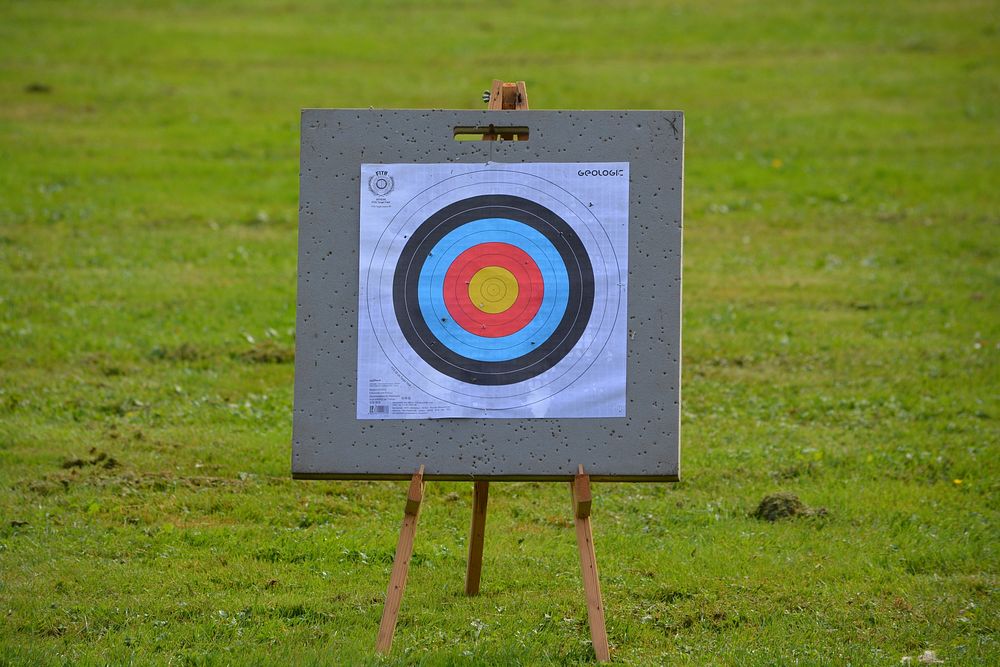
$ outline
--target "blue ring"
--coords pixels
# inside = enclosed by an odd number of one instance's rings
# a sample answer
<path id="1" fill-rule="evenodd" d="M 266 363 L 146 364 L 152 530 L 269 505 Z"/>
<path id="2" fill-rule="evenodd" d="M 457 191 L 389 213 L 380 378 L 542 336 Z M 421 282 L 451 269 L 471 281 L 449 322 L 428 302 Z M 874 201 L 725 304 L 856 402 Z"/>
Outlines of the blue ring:
<path id="1" fill-rule="evenodd" d="M 431 250 L 420 272 L 418 283 L 418 301 L 423 319 L 434 336 L 444 345 L 456 353 L 479 361 L 507 361 L 529 353 L 550 337 L 557 327 L 567 308 L 569 292 L 569 277 L 560 255 L 548 239 L 529 225 L 503 218 L 486 218 L 467 223 L 445 235 Z M 526 326 L 511 335 L 495 338 L 478 336 L 467 331 L 452 319 L 443 300 L 444 280 L 447 270 L 462 252 L 476 245 L 489 242 L 500 242 L 516 246 L 532 257 L 541 272 L 545 288 L 542 302 L 537 313 Z"/>

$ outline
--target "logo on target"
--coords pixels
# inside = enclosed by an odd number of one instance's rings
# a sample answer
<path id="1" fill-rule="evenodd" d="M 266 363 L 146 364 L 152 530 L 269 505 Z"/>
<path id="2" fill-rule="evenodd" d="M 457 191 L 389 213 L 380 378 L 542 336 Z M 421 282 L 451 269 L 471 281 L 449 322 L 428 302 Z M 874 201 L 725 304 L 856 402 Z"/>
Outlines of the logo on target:
<path id="1" fill-rule="evenodd" d="M 394 188 L 394 181 L 387 170 L 379 170 L 368 180 L 368 187 L 371 192 L 378 197 L 384 197 L 391 193 Z"/>

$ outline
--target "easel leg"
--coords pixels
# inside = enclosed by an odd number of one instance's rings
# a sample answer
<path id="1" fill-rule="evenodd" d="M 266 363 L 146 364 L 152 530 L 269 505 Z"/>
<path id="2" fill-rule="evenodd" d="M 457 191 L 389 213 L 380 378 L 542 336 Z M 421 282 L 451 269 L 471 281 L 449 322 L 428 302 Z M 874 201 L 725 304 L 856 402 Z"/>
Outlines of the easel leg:
<path id="1" fill-rule="evenodd" d="M 402 598 L 406 583 L 409 565 L 412 554 L 420 506 L 422 500 L 424 483 L 423 482 L 424 466 L 421 464 L 419 471 L 413 475 L 408 493 L 404 516 L 396 551 L 377 640 L 376 651 L 385 655 L 390 651 Z"/>
<path id="2" fill-rule="evenodd" d="M 482 567 L 483 550 L 488 500 L 489 482 L 485 481 L 476 481 L 474 485 L 472 515 L 469 544 L 467 572 L 465 583 L 465 592 L 469 597 L 479 594 Z"/>
<path id="3" fill-rule="evenodd" d="M 590 515 L 592 499 L 589 478 L 581 464 L 575 479 L 570 485 L 581 566 L 581 571 L 586 597 L 589 625 L 596 658 L 601 662 L 610 662 L 610 654 L 606 631 L 604 612 L 592 535 Z"/>

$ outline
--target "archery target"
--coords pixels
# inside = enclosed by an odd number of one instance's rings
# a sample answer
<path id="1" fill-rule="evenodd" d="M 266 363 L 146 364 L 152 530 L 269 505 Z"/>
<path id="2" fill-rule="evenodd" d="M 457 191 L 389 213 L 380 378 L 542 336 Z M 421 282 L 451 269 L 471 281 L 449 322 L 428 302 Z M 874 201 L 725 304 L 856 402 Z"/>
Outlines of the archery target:
<path id="1" fill-rule="evenodd" d="M 489 412 L 530 408 L 576 386 L 607 350 L 613 333 L 624 335 L 626 268 L 604 224 L 578 197 L 544 177 L 510 168 L 480 168 L 437 180 L 402 203 L 378 237 L 368 263 L 362 265 L 361 314 L 380 353 L 387 358 L 398 377 L 445 406 Z M 405 188 L 404 179 L 391 169 L 397 189 Z M 359 402 L 359 415 L 375 412 Z M 620 384 L 624 393 L 624 359 Z"/>

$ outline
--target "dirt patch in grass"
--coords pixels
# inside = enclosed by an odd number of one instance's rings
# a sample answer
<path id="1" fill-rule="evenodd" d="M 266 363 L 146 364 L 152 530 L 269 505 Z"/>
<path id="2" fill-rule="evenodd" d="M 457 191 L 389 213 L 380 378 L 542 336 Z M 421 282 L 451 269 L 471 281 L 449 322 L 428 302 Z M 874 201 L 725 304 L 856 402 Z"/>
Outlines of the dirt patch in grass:
<path id="1" fill-rule="evenodd" d="M 121 359 L 116 359 L 112 355 L 103 353 L 89 353 L 80 357 L 80 364 L 95 371 L 108 378 L 124 376 L 135 370 L 130 365 L 123 363 Z"/>
<path id="2" fill-rule="evenodd" d="M 43 496 L 50 495 L 58 491 L 67 491 L 77 485 L 127 493 L 175 491 L 181 489 L 194 490 L 208 488 L 218 489 L 223 488 L 244 489 L 257 483 L 251 479 L 243 477 L 181 476 L 168 472 L 109 472 L 121 464 L 111 457 L 106 457 L 94 464 L 92 459 L 68 459 L 62 464 L 66 471 L 43 476 L 39 479 L 23 481 L 15 485 Z M 283 479 L 272 480 L 279 485 L 287 481 Z M 115 461 L 111 466 L 108 461 Z"/>
<path id="3" fill-rule="evenodd" d="M 81 468 L 91 466 L 99 466 L 105 469 L 111 469 L 120 466 L 118 460 L 104 452 L 100 452 L 92 448 L 89 453 L 91 454 L 91 458 L 87 459 L 73 457 L 65 459 L 60 466 L 64 469 Z"/>
<path id="4" fill-rule="evenodd" d="M 190 362 L 202 360 L 212 356 L 208 351 L 191 343 L 186 342 L 176 346 L 156 346 L 150 352 L 149 357 L 154 360 L 170 361 L 175 362 Z"/>
<path id="5" fill-rule="evenodd" d="M 801 516 L 819 516 L 828 514 L 826 508 L 814 508 L 806 506 L 795 494 L 787 492 L 781 492 L 765 496 L 760 502 L 752 516 L 758 519 L 772 522 L 782 519 Z"/>
<path id="6" fill-rule="evenodd" d="M 241 352 L 236 356 L 241 360 L 248 363 L 271 363 L 280 364 L 294 362 L 294 348 L 278 344 L 269 340 L 260 342 L 255 344 L 248 350 Z"/>

